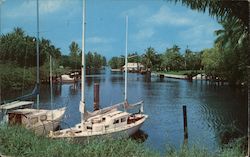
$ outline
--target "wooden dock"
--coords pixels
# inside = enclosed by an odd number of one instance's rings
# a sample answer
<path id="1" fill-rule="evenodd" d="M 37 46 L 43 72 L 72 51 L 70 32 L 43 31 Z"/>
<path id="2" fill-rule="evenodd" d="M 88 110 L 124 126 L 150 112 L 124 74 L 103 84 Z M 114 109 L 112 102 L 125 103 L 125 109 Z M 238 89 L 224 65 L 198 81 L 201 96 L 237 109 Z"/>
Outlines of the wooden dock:
<path id="1" fill-rule="evenodd" d="M 188 76 L 186 75 L 177 75 L 171 74 L 157 73 L 151 73 L 151 76 L 156 76 L 169 78 L 180 79 L 188 79 Z"/>

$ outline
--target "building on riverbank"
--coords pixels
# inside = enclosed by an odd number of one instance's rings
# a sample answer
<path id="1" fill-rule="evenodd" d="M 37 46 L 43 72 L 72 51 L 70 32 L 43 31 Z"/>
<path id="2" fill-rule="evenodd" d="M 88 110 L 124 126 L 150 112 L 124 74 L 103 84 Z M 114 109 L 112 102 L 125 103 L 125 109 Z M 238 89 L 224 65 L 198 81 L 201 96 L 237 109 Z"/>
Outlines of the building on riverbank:
<path id="1" fill-rule="evenodd" d="M 144 66 L 140 63 L 136 63 L 130 62 L 132 63 L 128 63 L 127 67 L 129 72 L 138 72 L 142 70 L 143 68 L 144 70 Z M 125 69 L 125 65 L 124 64 L 123 69 Z"/>

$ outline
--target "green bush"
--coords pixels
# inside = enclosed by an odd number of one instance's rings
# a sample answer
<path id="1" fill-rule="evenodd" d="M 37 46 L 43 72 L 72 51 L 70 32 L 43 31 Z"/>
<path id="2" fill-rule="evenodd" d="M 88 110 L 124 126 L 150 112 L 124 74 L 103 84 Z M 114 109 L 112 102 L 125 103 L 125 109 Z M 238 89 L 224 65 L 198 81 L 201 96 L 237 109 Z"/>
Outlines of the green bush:
<path id="1" fill-rule="evenodd" d="M 3 90 L 8 89 L 20 90 L 20 89 L 28 87 L 35 84 L 35 70 L 34 68 L 30 68 L 26 69 L 18 67 L 12 63 L 13 64 L 9 63 L 5 64 L 0 64 L 1 83 L 0 85 Z"/>

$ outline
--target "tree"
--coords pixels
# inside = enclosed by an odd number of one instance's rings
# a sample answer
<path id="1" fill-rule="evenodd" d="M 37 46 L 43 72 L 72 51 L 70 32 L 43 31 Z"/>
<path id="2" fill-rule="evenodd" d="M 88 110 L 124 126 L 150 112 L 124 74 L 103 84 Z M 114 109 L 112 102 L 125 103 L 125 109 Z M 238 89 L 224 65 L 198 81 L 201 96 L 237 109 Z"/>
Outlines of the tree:
<path id="1" fill-rule="evenodd" d="M 119 56 L 121 57 L 113 57 L 109 60 L 108 65 L 113 69 L 120 69 L 124 66 L 122 65 L 125 65 L 125 61 L 124 56 Z"/>
<path id="2" fill-rule="evenodd" d="M 80 58 L 79 54 L 81 50 L 80 49 L 77 43 L 73 41 L 70 45 L 69 47 L 70 51 L 70 57 L 71 61 L 73 64 L 75 69 L 80 68 Z"/>
<path id="3" fill-rule="evenodd" d="M 220 50 L 220 53 L 222 54 L 223 66 L 225 71 L 224 73 L 224 77 L 232 84 L 233 84 L 247 80 L 246 75 L 243 74 L 247 72 L 246 66 L 250 64 L 250 56 L 248 50 L 249 50 L 248 37 L 248 32 L 246 27 L 236 18 L 230 18 L 232 19 L 227 19 L 220 22 L 223 27 L 224 28 L 216 31 L 215 32 L 217 36 L 218 36 L 215 42 L 215 46 L 216 44 Z"/>
<path id="4" fill-rule="evenodd" d="M 104 55 L 102 59 L 103 63 L 102 66 L 107 66 L 107 61 L 105 56 Z"/>
<path id="5" fill-rule="evenodd" d="M 185 51 L 183 58 L 184 56 L 184 65 L 186 70 L 198 70 L 202 69 L 201 60 L 201 53 L 203 52 L 193 52 L 189 49 L 187 48 Z"/>
<path id="6" fill-rule="evenodd" d="M 96 52 L 94 52 L 93 57 L 93 68 L 96 70 L 101 68 L 103 64 L 103 60 L 102 62 L 103 57 L 99 54 Z"/>
<path id="7" fill-rule="evenodd" d="M 216 48 L 205 49 L 203 52 L 202 57 L 202 64 L 204 65 L 204 69 L 207 75 L 215 77 L 216 76 L 220 76 L 221 74 L 220 70 L 221 70 L 222 67 L 221 66 L 222 62 L 221 57 L 222 59 L 222 55 L 219 51 L 218 47 L 214 47 Z"/>
<path id="8" fill-rule="evenodd" d="M 163 55 L 163 63 L 164 67 L 168 70 L 179 70 L 183 69 L 184 62 L 183 58 L 180 53 L 180 49 L 177 45 L 173 45 L 173 47 L 171 48 L 166 49 L 166 50 Z"/>
<path id="9" fill-rule="evenodd" d="M 156 62 L 156 52 L 154 48 L 150 47 L 145 50 L 145 54 L 142 55 L 142 63 L 145 67 L 147 71 L 151 71 L 153 67 L 153 66 Z"/>
<path id="10" fill-rule="evenodd" d="M 133 52 L 135 53 L 129 53 L 128 56 L 128 62 L 131 63 L 137 63 L 141 62 L 141 59 L 137 52 Z"/>
<path id="11" fill-rule="evenodd" d="M 16 64 L 21 67 L 31 67 L 36 66 L 36 38 L 25 34 L 25 33 L 21 28 L 17 27 L 12 32 L 5 34 L 1 36 L 0 51 L 0 59 L 2 63 L 12 62 L 12 63 Z M 59 58 L 61 54 L 60 49 L 54 47 L 56 46 L 52 45 L 50 41 L 46 39 L 41 39 L 43 40 L 39 40 L 40 60 L 40 64 L 41 66 L 45 63 L 48 58 L 50 53 L 54 55 L 58 58 Z"/>
<path id="12" fill-rule="evenodd" d="M 93 59 L 94 61 L 93 57 L 94 59 L 94 57 L 92 53 L 92 52 L 89 51 L 86 55 L 85 62 L 86 60 L 86 68 L 88 69 L 92 69 L 94 65 Z"/>

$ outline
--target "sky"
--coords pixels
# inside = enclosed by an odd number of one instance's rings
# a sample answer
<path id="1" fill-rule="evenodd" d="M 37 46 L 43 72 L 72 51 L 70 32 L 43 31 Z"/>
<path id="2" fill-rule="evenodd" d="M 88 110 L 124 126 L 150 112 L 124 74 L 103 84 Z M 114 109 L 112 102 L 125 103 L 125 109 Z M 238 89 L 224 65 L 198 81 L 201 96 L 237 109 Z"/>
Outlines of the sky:
<path id="1" fill-rule="evenodd" d="M 216 37 L 214 31 L 221 28 L 216 19 L 211 17 L 206 13 L 194 11 L 179 3 L 175 4 L 166 0 L 87 0 L 86 11 L 86 31 L 85 42 L 86 52 L 91 51 L 95 51 L 105 56 L 109 59 L 113 56 L 125 55 L 125 17 L 128 16 L 128 52 L 137 52 L 140 54 L 144 53 L 146 48 L 152 46 L 159 54 L 176 44 L 181 48 L 180 52 L 184 52 L 187 47 L 193 51 L 199 51 L 206 48 L 211 48 Z M 62 54 L 69 54 L 69 46 L 72 41 L 77 42 L 81 48 L 82 28 L 82 0 L 39 0 L 39 35 L 44 38 L 49 39 L 55 46 L 61 50 Z M 29 35 L 36 36 L 36 0 L 5 0 L 1 5 L 1 30 L 3 34 L 7 33 L 12 31 L 14 27 L 20 27 Z"/>

